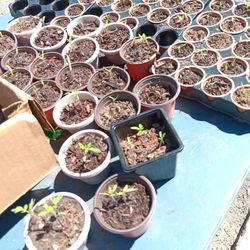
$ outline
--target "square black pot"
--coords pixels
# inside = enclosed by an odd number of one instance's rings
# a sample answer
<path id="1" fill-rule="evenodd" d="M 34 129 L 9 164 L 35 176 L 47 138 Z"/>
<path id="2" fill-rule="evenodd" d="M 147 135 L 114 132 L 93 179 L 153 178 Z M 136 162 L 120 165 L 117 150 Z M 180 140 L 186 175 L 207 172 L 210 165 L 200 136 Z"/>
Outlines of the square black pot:
<path id="1" fill-rule="evenodd" d="M 183 144 L 178 136 L 176 131 L 170 122 L 162 109 L 156 108 L 157 109 L 152 109 L 129 119 L 125 120 L 113 125 L 111 128 L 111 133 L 115 148 L 120 158 L 121 165 L 124 172 L 134 172 L 138 174 L 143 175 L 150 179 L 152 181 L 165 180 L 173 178 L 175 175 L 176 169 L 177 155 L 183 148 Z M 167 146 L 167 150 L 166 154 L 157 158 L 138 164 L 134 166 L 129 166 L 126 160 L 122 150 L 120 146 L 120 141 L 136 133 L 137 132 L 129 128 L 133 126 L 138 126 L 138 124 L 143 124 L 146 129 L 155 128 L 157 132 L 161 131 L 166 133 L 165 142 Z"/>

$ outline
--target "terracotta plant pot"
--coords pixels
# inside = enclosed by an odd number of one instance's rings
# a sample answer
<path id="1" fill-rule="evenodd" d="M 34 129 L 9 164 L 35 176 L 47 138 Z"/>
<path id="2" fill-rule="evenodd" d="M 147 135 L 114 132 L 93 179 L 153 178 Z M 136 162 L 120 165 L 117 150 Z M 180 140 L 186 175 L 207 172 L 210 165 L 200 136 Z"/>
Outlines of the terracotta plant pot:
<path id="1" fill-rule="evenodd" d="M 102 112 L 105 107 L 113 102 L 114 99 L 111 98 L 115 98 L 115 101 L 128 101 L 132 102 L 134 108 L 136 113 L 135 114 L 135 115 L 139 114 L 141 109 L 141 105 L 139 100 L 137 96 L 136 96 L 132 93 L 128 91 L 115 91 L 113 92 L 108 94 L 103 97 L 98 104 L 95 110 L 95 121 L 98 126 L 103 129 L 109 131 L 111 126 L 112 125 L 108 126 L 104 124 L 101 117 L 103 112 Z M 121 120 L 111 123 L 113 124 L 118 122 Z M 124 119 L 128 119 L 130 117 L 128 117 Z"/>
<path id="2" fill-rule="evenodd" d="M 248 24 L 247 20 L 244 18 L 237 16 L 228 16 L 222 20 L 220 24 L 220 29 L 225 33 L 233 35 L 236 35 L 246 31 Z M 240 22 L 242 26 L 242 29 L 241 29 L 237 31 L 232 31 L 225 29 L 224 24 L 226 23 L 224 22 L 235 22 L 230 20 L 236 20 Z M 231 23 L 230 25 L 232 28 L 233 24 Z"/>
<path id="3" fill-rule="evenodd" d="M 0 55 L 0 61 L 6 53 L 13 49 L 17 47 L 17 39 L 15 35 L 10 32 L 6 30 L 0 30 L 0 31 L 3 36 L 5 35 L 9 37 L 13 42 L 13 46 L 9 46 L 7 49 L 6 44 L 4 47 L 3 44 L 0 48 L 1 48 Z"/>
<path id="4" fill-rule="evenodd" d="M 148 60 L 141 62 L 133 62 L 126 59 L 125 56 L 126 49 L 129 47 L 134 40 L 132 39 L 126 42 L 122 47 L 120 51 L 120 55 L 123 61 L 126 63 L 127 67 L 129 73 L 131 78 L 136 81 L 140 80 L 141 79 L 149 74 L 149 70 L 150 68 L 153 64 L 156 58 L 157 53 L 159 50 L 159 46 L 157 42 L 153 39 L 151 38 L 147 38 L 150 40 L 155 44 L 156 48 L 156 53 L 149 58 Z"/>
<path id="5" fill-rule="evenodd" d="M 133 91 L 138 97 L 141 100 L 140 96 L 143 89 L 153 84 L 156 84 L 166 89 L 170 92 L 171 96 L 172 97 L 168 100 L 162 103 L 158 104 L 152 104 L 141 101 L 142 111 L 155 108 L 162 108 L 165 112 L 170 120 L 171 119 L 172 119 L 174 115 L 175 109 L 176 100 L 178 97 L 180 93 L 181 88 L 174 78 L 171 77 L 166 75 L 152 75 L 144 78 L 138 82 L 137 83 L 134 88 Z"/>
<path id="6" fill-rule="evenodd" d="M 22 16 L 24 17 L 20 17 L 12 21 L 8 24 L 6 29 L 11 32 L 15 35 L 18 41 L 19 46 L 29 46 L 30 44 L 30 39 L 31 35 L 42 27 L 42 23 L 38 17 L 34 16 L 31 18 L 37 19 L 38 23 L 34 28 L 26 31 L 19 32 L 14 30 L 14 26 L 20 22 L 24 20 L 30 19 L 30 16 Z"/>
<path id="7" fill-rule="evenodd" d="M 83 4 L 75 3 L 70 5 L 64 10 L 66 11 L 64 11 L 66 16 L 72 19 L 74 19 L 82 15 L 83 15 L 83 14 L 85 11 L 85 6 Z M 79 8 L 80 12 L 79 13 L 71 14 L 70 15 L 70 10 L 73 8 L 77 8 L 75 7 Z"/>
<path id="8" fill-rule="evenodd" d="M 37 207 L 47 203 L 47 201 L 54 197 L 59 196 L 68 197 L 74 200 L 79 204 L 83 211 L 84 217 L 84 224 L 78 237 L 76 241 L 71 245 L 69 249 L 75 250 L 81 248 L 85 246 L 87 242 L 88 234 L 89 233 L 91 220 L 90 213 L 89 209 L 85 201 L 77 195 L 69 192 L 58 192 L 49 195 L 42 199 L 33 207 L 32 211 L 34 211 Z M 24 234 L 26 247 L 30 250 L 32 250 L 37 249 L 33 243 L 31 239 L 28 234 L 29 234 L 29 227 L 30 221 L 32 217 L 29 213 L 25 219 L 25 225 Z"/>
<path id="9" fill-rule="evenodd" d="M 196 19 L 198 24 L 201 25 L 202 25 L 208 28 L 213 28 L 220 24 L 223 18 L 223 17 L 219 12 L 213 11 L 208 11 L 200 13 Z M 210 24 L 207 23 L 202 21 L 205 17 L 209 16 L 210 14 L 216 21 L 217 19 L 217 21 Z"/>
<path id="10" fill-rule="evenodd" d="M 131 29 L 133 31 L 137 29 L 139 25 L 139 22 L 137 18 L 128 16 L 129 17 L 125 17 L 119 20 L 121 21 L 118 22 L 123 23 L 129 26 Z"/>
<path id="11" fill-rule="evenodd" d="M 106 230 L 112 233 L 120 235 L 125 237 L 134 238 L 139 236 L 146 232 L 150 225 L 152 220 L 152 218 L 156 208 L 156 193 L 154 188 L 150 181 L 146 177 L 133 174 L 126 174 L 122 173 L 120 174 L 116 174 L 110 177 L 101 184 L 96 193 L 94 199 L 94 214 L 95 218 L 100 226 Z M 103 198 L 104 197 L 103 193 L 107 191 L 108 187 L 113 184 L 113 186 L 115 182 L 130 183 L 136 182 L 144 186 L 146 190 L 146 192 L 149 196 L 150 200 L 150 209 L 148 214 L 146 218 L 138 225 L 132 228 L 119 230 L 112 227 L 105 221 L 102 215 L 101 211 Z"/>
<path id="12" fill-rule="evenodd" d="M 249 95 L 250 97 L 250 84 L 246 84 L 246 85 L 239 86 L 234 89 L 231 93 L 231 99 L 234 104 L 236 107 L 238 111 L 244 113 L 242 112 L 250 111 L 250 106 L 243 106 L 243 105 L 238 103 L 235 99 L 235 92 L 238 91 L 244 90 L 248 90 L 248 94 L 244 96 L 246 97 L 244 98 L 250 98 Z"/>
<path id="13" fill-rule="evenodd" d="M 185 30 L 184 30 L 183 34 L 183 38 L 187 41 L 193 43 L 198 43 L 202 42 L 207 39 L 210 35 L 209 29 L 204 26 L 196 25 L 190 27 Z M 200 38 L 194 39 L 190 38 L 190 33 L 195 32 L 200 32 L 198 31 L 202 31 L 204 32 L 204 36 Z"/>
<path id="14" fill-rule="evenodd" d="M 84 182 L 90 184 L 98 184 L 107 178 L 108 175 L 110 171 L 110 166 L 109 166 L 111 158 L 111 142 L 109 138 L 105 133 L 98 130 L 92 129 L 87 129 L 78 132 L 72 135 L 65 141 L 61 147 L 59 152 L 58 157 L 59 164 L 63 172 L 70 177 L 75 179 L 79 179 Z M 107 143 L 108 149 L 107 155 L 105 159 L 99 166 L 92 170 L 87 172 L 77 173 L 70 170 L 66 167 L 66 161 L 65 163 L 66 156 L 66 152 L 69 147 L 75 141 L 84 137 L 84 136 L 89 133 L 93 133 L 104 138 L 105 142 Z"/>
<path id="15" fill-rule="evenodd" d="M 152 72 L 154 75 L 159 74 L 163 74 L 167 75 L 172 76 L 177 72 L 179 71 L 180 65 L 179 61 L 173 58 L 169 57 L 163 57 L 161 58 L 156 61 L 155 62 L 152 67 Z M 172 64 L 174 68 L 176 65 L 176 69 L 173 69 L 171 73 L 161 72 L 163 71 L 159 72 L 158 73 L 158 69 L 156 69 L 162 65 L 163 67 L 165 66 L 168 71 L 170 67 L 166 67 L 167 63 L 171 63 L 171 66 Z"/>
<path id="16" fill-rule="evenodd" d="M 66 16 L 58 16 L 54 18 L 50 23 L 50 25 L 55 25 L 63 28 L 66 29 L 68 24 L 71 22 L 71 18 L 70 18 Z"/>

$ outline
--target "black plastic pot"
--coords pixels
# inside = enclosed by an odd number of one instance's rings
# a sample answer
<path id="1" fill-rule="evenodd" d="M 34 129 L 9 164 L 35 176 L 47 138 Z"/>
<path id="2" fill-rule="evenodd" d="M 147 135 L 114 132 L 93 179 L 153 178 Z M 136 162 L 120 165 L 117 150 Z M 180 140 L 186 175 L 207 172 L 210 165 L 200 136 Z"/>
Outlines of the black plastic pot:
<path id="1" fill-rule="evenodd" d="M 145 23 L 147 24 L 144 24 L 138 27 L 138 29 L 136 31 L 136 36 L 140 35 L 145 34 L 146 36 L 153 37 L 157 31 L 157 29 L 156 25 L 149 23 Z"/>
<path id="2" fill-rule="evenodd" d="M 167 180 L 173 178 L 175 175 L 176 170 L 177 154 L 183 149 L 183 145 L 177 133 L 172 125 L 168 120 L 164 112 L 159 108 L 158 108 L 140 114 L 136 116 L 116 124 L 111 127 L 111 133 L 115 148 L 120 158 L 121 165 L 124 172 L 134 172 L 140 175 L 144 175 L 145 176 L 152 181 Z M 120 141 L 125 139 L 129 135 L 135 134 L 136 132 L 130 129 L 132 126 L 136 126 L 139 124 L 143 124 L 146 129 L 155 128 L 157 132 L 161 131 L 166 133 L 165 142 L 167 146 L 167 150 L 166 154 L 157 158 L 138 164 L 134 166 L 128 166 L 120 145 Z"/>

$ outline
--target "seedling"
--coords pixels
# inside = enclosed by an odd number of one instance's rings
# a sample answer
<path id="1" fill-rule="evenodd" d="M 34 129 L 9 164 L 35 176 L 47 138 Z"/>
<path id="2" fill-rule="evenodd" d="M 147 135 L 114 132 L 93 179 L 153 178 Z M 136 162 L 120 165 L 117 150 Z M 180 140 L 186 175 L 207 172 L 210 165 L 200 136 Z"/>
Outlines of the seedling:
<path id="1" fill-rule="evenodd" d="M 98 148 L 94 148 L 92 142 L 90 142 L 86 145 L 81 144 L 83 143 L 78 143 L 80 149 L 83 150 L 84 157 L 85 156 L 89 153 L 87 152 L 91 152 L 97 155 L 99 155 L 102 151 Z"/>
<path id="2" fill-rule="evenodd" d="M 80 92 L 78 91 L 74 91 L 70 93 L 70 95 L 74 95 L 77 99 L 79 102 L 80 100 Z"/>
<path id="3" fill-rule="evenodd" d="M 161 131 L 159 133 L 159 138 L 160 144 L 164 144 L 164 140 L 166 136 L 166 133 Z"/>
<path id="4" fill-rule="evenodd" d="M 114 102 L 118 99 L 119 95 L 115 96 L 117 97 L 109 96 L 109 97 L 112 101 L 113 102 Z"/>
<path id="5" fill-rule="evenodd" d="M 111 75 L 114 67 L 114 65 L 110 66 L 112 67 L 107 67 L 103 68 L 105 72 L 106 71 L 109 75 Z"/>
<path id="6" fill-rule="evenodd" d="M 10 65 L 6 65 L 6 69 L 7 68 L 10 75 L 13 76 L 14 75 L 14 71 L 11 67 Z"/>
<path id="7" fill-rule="evenodd" d="M 43 81 L 45 80 L 40 80 L 41 83 L 44 89 L 45 88 L 49 86 Z"/>
<path id="8" fill-rule="evenodd" d="M 72 65 L 71 60 L 68 54 L 66 57 L 67 63 L 69 67 L 69 70 L 72 71 Z"/>
<path id="9" fill-rule="evenodd" d="M 35 203 L 35 199 L 32 198 L 29 203 L 30 204 L 26 204 L 23 206 L 18 206 L 12 209 L 11 208 L 11 212 L 16 213 L 14 214 L 20 213 L 24 213 L 31 214 L 31 212 L 33 208 Z"/>
<path id="10" fill-rule="evenodd" d="M 133 143 L 130 137 L 128 136 L 126 140 L 126 141 L 128 145 L 132 145 Z"/>
<path id="11" fill-rule="evenodd" d="M 116 109 L 118 113 L 120 113 L 122 109 L 120 106 L 117 106 Z"/>
<path id="12" fill-rule="evenodd" d="M 45 209 L 38 213 L 39 218 L 40 217 L 44 217 L 49 214 L 51 214 L 55 216 L 57 215 L 56 210 L 58 205 L 62 199 L 63 196 L 59 195 L 56 196 L 51 199 L 52 204 L 50 205 L 47 204 L 49 203 L 45 203 L 44 202 L 43 207 Z"/>
<path id="13" fill-rule="evenodd" d="M 70 35 L 67 39 L 68 44 L 69 43 L 72 43 L 73 39 Z"/>
<path id="14" fill-rule="evenodd" d="M 148 41 L 146 40 L 150 37 L 148 37 L 143 33 L 144 34 L 139 34 L 138 37 L 135 38 L 135 42 L 139 44 L 143 44 L 144 43 Z"/>
<path id="15" fill-rule="evenodd" d="M 229 63 L 227 62 L 223 64 L 222 68 L 224 68 L 224 71 L 228 71 L 229 65 Z"/>
<path id="16" fill-rule="evenodd" d="M 138 132 L 138 134 L 142 134 L 146 132 L 144 126 L 141 124 L 137 125 L 139 126 L 134 126 L 129 128 Z"/>
<path id="17" fill-rule="evenodd" d="M 236 65 L 236 62 L 237 58 L 235 57 L 234 56 L 231 62 L 231 65 L 234 66 Z"/>
<path id="18" fill-rule="evenodd" d="M 112 116 L 108 114 L 104 113 L 103 116 L 108 120 L 112 120 Z"/>
<path id="19" fill-rule="evenodd" d="M 244 7 L 246 10 L 250 10 L 250 3 L 245 1 L 244 6 Z"/>
<path id="20" fill-rule="evenodd" d="M 116 192 L 118 185 L 116 184 L 112 186 L 109 186 L 107 192 L 101 193 L 100 194 L 109 196 L 110 197 L 125 195 L 125 194 L 139 190 L 137 188 L 129 187 L 129 186 L 127 183 L 120 192 Z"/>
<path id="21" fill-rule="evenodd" d="M 180 22 L 183 22 L 187 20 L 187 16 L 184 14 L 180 15 L 177 16 Z"/>
<path id="22" fill-rule="evenodd" d="M 242 93 L 242 96 L 248 98 L 250 97 L 250 92 L 246 90 L 245 89 Z"/>
<path id="23" fill-rule="evenodd" d="M 40 19 L 40 20 L 42 23 L 43 25 L 45 22 L 45 20 L 46 16 L 42 16 Z"/>
<path id="24" fill-rule="evenodd" d="M 46 56 L 45 57 L 43 50 L 42 52 L 39 56 L 39 60 L 40 59 L 43 61 L 47 59 Z"/>
<path id="25" fill-rule="evenodd" d="M 37 98 L 39 96 L 38 93 L 38 89 L 35 85 L 34 87 L 33 85 L 32 90 L 35 94 Z"/>
<path id="26" fill-rule="evenodd" d="M 157 93 L 159 97 L 162 98 L 166 97 L 166 96 L 170 94 L 167 92 L 165 92 L 161 91 L 163 92 L 159 91 L 155 91 L 156 95 Z"/>
<path id="27" fill-rule="evenodd" d="M 219 1 L 213 5 L 217 8 L 217 10 L 221 11 L 222 10 L 224 6 L 224 2 L 222 1 Z"/>

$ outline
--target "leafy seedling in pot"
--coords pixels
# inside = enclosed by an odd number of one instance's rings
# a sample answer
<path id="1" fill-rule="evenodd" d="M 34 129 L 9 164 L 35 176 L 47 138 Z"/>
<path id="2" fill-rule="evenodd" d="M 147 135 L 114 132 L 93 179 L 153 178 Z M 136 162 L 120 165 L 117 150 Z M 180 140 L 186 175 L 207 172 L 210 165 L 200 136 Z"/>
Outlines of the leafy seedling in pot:
<path id="1" fill-rule="evenodd" d="M 244 9 L 248 11 L 249 9 L 250 11 L 250 3 L 245 0 L 244 3 Z"/>
<path id="2" fill-rule="evenodd" d="M 93 147 L 93 146 L 92 142 L 90 142 L 86 145 L 81 144 L 83 143 L 78 143 L 79 148 L 83 151 L 84 156 L 85 156 L 90 152 L 95 153 L 93 154 L 99 155 L 101 152 L 102 151 L 98 148 Z"/>
<path id="3" fill-rule="evenodd" d="M 42 52 L 39 56 L 39 59 L 43 61 L 45 61 L 47 59 L 46 56 L 45 57 L 43 50 Z"/>
<path id="4" fill-rule="evenodd" d="M 66 57 L 67 63 L 69 67 L 69 70 L 72 71 L 72 65 L 71 60 L 68 54 Z"/>
<path id="5" fill-rule="evenodd" d="M 102 193 L 100 194 L 105 195 L 111 197 L 118 196 L 127 195 L 125 194 L 130 193 L 138 190 L 137 188 L 129 187 L 129 186 L 127 183 L 120 192 L 117 192 L 118 185 L 116 184 L 112 186 L 109 186 L 107 192 Z"/>
<path id="6" fill-rule="evenodd" d="M 49 86 L 43 81 L 45 80 L 40 80 L 41 84 L 42 84 L 43 88 L 47 88 Z"/>
<path id="7" fill-rule="evenodd" d="M 184 14 L 180 15 L 178 15 L 178 20 L 181 22 L 183 22 L 187 20 L 187 16 Z"/>
<path id="8" fill-rule="evenodd" d="M 111 99 L 113 103 L 114 102 L 118 99 L 119 96 L 117 95 L 116 97 L 110 96 L 109 95 L 109 99 Z"/>
<path id="9" fill-rule="evenodd" d="M 29 204 L 25 204 L 24 206 L 18 206 L 12 209 L 11 208 L 11 212 L 16 213 L 14 214 L 20 213 L 24 213 L 31 214 L 33 208 L 35 203 L 35 199 L 31 198 L 33 199 L 31 199 Z"/>
<path id="10" fill-rule="evenodd" d="M 158 137 L 160 144 L 160 145 L 165 144 L 164 139 L 165 141 L 166 133 L 161 131 L 159 133 L 159 137 Z"/>
<path id="11" fill-rule="evenodd" d="M 42 23 L 43 25 L 45 22 L 46 16 L 42 16 L 40 19 L 40 20 Z"/>
<path id="12" fill-rule="evenodd" d="M 75 96 L 78 102 L 79 100 L 80 102 L 80 92 L 78 91 L 72 91 L 72 92 L 68 94 Z"/>
<path id="13" fill-rule="evenodd" d="M 11 67 L 10 65 L 6 65 L 6 69 L 7 68 L 10 75 L 13 76 L 14 75 L 14 71 Z"/>
<path id="14" fill-rule="evenodd" d="M 130 129 L 137 131 L 138 136 L 139 135 L 147 133 L 145 130 L 144 126 L 142 125 L 144 124 L 140 124 L 137 126 L 130 127 Z"/>
<path id="15" fill-rule="evenodd" d="M 40 212 L 38 214 L 39 217 L 44 217 L 50 214 L 54 215 L 55 217 L 57 214 L 56 210 L 58 205 L 62 199 L 63 196 L 59 195 L 56 196 L 51 199 L 52 204 L 50 206 L 48 203 L 44 203 L 43 206 L 44 210 L 43 210 Z"/>
<path id="16" fill-rule="evenodd" d="M 129 136 L 128 136 L 126 140 L 126 141 L 128 145 L 132 145 L 133 143 L 133 142 Z"/>
<path id="17" fill-rule="evenodd" d="M 135 41 L 137 44 L 141 44 L 146 43 L 149 37 L 145 35 L 145 33 L 141 34 L 139 34 L 135 39 Z"/>
<path id="18" fill-rule="evenodd" d="M 35 85 L 34 87 L 33 85 L 32 90 L 36 96 L 37 98 L 39 96 L 38 91 L 38 89 Z"/>
<path id="19" fill-rule="evenodd" d="M 113 64 L 111 67 L 107 67 L 103 68 L 105 72 L 109 75 L 112 75 L 113 70 L 114 66 Z"/>
<path id="20" fill-rule="evenodd" d="M 67 39 L 68 44 L 69 43 L 72 43 L 73 39 L 70 35 Z"/>
<path id="21" fill-rule="evenodd" d="M 112 67 L 107 67 L 103 68 L 106 73 L 107 73 L 110 78 L 112 78 L 113 71 L 114 67 L 114 65 L 110 66 Z M 105 84 L 113 88 L 118 89 L 119 87 L 116 83 L 109 81 L 105 81 Z"/>

